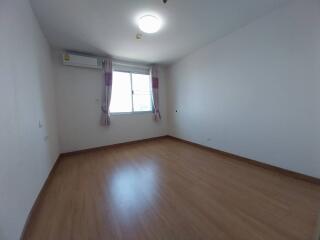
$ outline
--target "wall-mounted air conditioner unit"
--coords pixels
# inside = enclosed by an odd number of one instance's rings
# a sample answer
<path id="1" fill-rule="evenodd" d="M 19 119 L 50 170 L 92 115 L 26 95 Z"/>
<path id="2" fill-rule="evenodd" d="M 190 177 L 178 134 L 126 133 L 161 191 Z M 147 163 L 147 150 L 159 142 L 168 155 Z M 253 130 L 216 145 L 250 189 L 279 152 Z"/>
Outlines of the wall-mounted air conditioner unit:
<path id="1" fill-rule="evenodd" d="M 63 53 L 63 64 L 68 66 L 81 67 L 97 69 L 102 69 L 102 60 L 96 57 L 88 56 L 81 55 L 73 53 L 69 53 L 65 52 L 67 53 Z"/>

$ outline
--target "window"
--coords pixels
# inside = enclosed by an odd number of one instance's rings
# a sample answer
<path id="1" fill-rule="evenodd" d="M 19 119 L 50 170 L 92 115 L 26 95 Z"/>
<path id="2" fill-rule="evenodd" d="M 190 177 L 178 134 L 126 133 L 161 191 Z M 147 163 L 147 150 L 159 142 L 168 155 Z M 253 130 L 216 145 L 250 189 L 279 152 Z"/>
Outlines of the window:
<path id="1" fill-rule="evenodd" d="M 118 71 L 113 71 L 113 81 L 110 108 L 110 113 L 119 113 L 142 112 L 147 112 L 152 111 L 150 78 L 150 75 L 138 73 Z"/>

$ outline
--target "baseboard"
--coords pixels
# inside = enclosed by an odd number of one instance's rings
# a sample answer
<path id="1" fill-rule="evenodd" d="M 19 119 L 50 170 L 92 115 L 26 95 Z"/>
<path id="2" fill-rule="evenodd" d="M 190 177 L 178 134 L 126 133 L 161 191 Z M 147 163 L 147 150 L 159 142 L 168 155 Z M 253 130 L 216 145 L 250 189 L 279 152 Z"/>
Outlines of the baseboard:
<path id="1" fill-rule="evenodd" d="M 179 141 L 206 149 L 223 155 L 234 159 L 246 162 L 250 164 L 280 173 L 293 178 L 306 181 L 315 184 L 320 185 L 320 179 L 315 177 L 310 176 L 300 173 L 285 169 L 279 167 L 264 163 L 251 159 L 243 157 L 238 155 L 223 151 L 206 146 L 196 143 L 182 139 L 169 135 L 162 136 L 132 141 L 103 146 L 92 148 L 75 151 L 61 154 L 60 157 L 63 157 L 75 155 L 83 153 L 93 152 L 98 150 L 102 150 L 114 147 L 138 143 L 149 141 L 166 138 L 170 138 Z"/>
<path id="2" fill-rule="evenodd" d="M 113 144 L 109 145 L 102 146 L 80 150 L 64 153 L 63 153 L 59 156 L 63 157 L 75 155 L 83 153 L 93 152 L 98 150 L 102 150 L 106 149 L 120 146 L 125 145 L 134 144 L 149 141 L 161 139 L 169 137 L 167 136 L 169 135 L 164 135 L 162 136 L 155 137 L 149 138 L 136 140 L 120 143 Z"/>
<path id="3" fill-rule="evenodd" d="M 28 215 L 22 231 L 20 239 L 22 240 L 27 239 L 28 239 L 27 235 L 28 235 L 27 229 L 29 229 L 29 227 L 31 220 L 32 216 L 36 214 L 36 209 L 38 208 L 41 201 L 44 195 L 45 190 L 48 188 L 49 184 L 51 179 L 53 179 L 53 176 L 61 159 L 61 155 L 59 155 L 53 166 L 50 171 L 48 176 L 43 185 L 32 207 Z"/>
<path id="4" fill-rule="evenodd" d="M 203 148 L 213 152 L 221 154 L 227 157 L 229 157 L 238 160 L 249 163 L 249 164 L 264 168 L 272 171 L 280 173 L 293 178 L 309 182 L 315 184 L 320 185 L 320 179 L 315 177 L 310 176 L 292 171 L 268 164 L 260 162 L 259 161 L 247 158 L 237 155 L 223 151 L 206 146 L 196 143 L 182 139 L 169 135 L 168 136 L 169 138 L 189 144 Z"/>

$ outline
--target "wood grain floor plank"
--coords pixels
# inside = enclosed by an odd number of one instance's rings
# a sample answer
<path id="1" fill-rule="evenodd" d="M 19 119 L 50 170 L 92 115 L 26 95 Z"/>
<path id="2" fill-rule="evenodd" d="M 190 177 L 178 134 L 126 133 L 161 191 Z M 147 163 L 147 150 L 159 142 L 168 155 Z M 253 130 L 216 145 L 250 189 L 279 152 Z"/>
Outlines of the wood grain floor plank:
<path id="1" fill-rule="evenodd" d="M 277 240 L 309 240 L 314 237 L 320 206 L 320 186 L 286 176 L 270 170 L 248 164 L 227 156 L 169 138 L 112 147 L 63 157 L 59 162 L 44 191 L 39 204 L 32 215 L 23 237 L 26 240 L 50 239 L 57 240 L 140 239 L 211 239 L 222 240 L 229 239 L 246 240 L 250 239 Z"/>

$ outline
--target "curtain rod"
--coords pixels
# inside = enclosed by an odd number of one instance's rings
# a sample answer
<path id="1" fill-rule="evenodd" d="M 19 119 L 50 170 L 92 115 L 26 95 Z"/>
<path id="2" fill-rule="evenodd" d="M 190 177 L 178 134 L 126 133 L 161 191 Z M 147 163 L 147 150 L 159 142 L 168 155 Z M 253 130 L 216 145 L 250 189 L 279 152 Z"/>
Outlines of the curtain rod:
<path id="1" fill-rule="evenodd" d="M 125 66 L 130 67 L 134 67 L 146 69 L 150 69 L 151 67 L 151 65 L 143 64 L 133 63 L 125 61 L 116 60 L 112 60 L 112 63 L 115 65 Z M 102 60 L 105 61 L 105 58 Z"/>
<path id="2" fill-rule="evenodd" d="M 146 69 L 150 69 L 152 64 L 135 63 L 133 62 L 122 60 L 111 58 L 113 63 L 113 64 L 118 65 L 132 67 L 134 67 Z M 64 52 L 76 54 L 81 56 L 94 57 L 98 59 L 103 63 L 104 63 L 107 58 L 104 56 L 100 56 L 89 54 L 73 51 L 64 50 L 66 51 Z"/>

